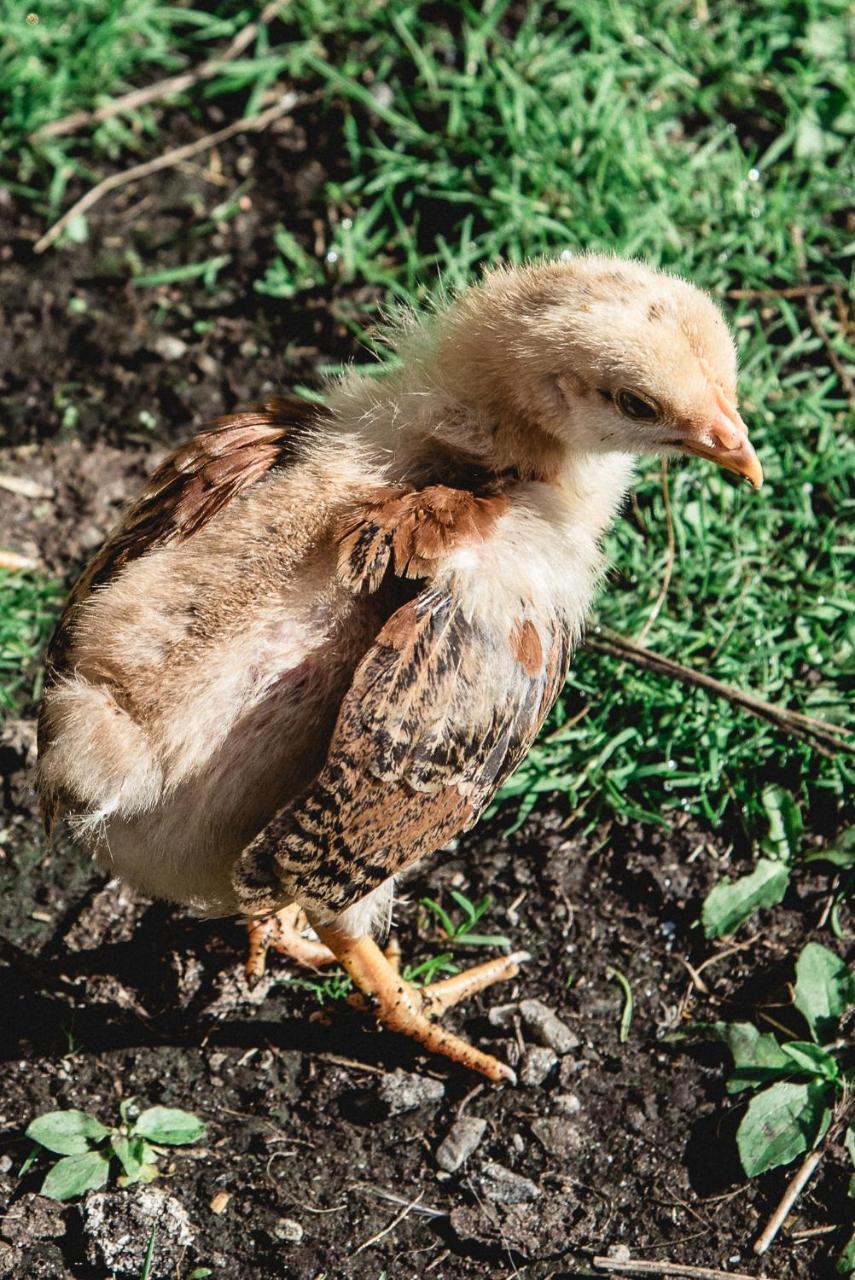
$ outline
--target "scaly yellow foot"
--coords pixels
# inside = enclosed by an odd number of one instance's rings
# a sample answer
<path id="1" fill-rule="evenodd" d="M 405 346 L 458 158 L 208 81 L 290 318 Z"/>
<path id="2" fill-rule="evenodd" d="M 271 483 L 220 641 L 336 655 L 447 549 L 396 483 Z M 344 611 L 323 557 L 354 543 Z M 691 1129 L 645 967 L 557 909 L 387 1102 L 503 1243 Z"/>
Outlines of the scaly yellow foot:
<path id="1" fill-rule="evenodd" d="M 420 989 L 405 981 L 399 974 L 399 950 L 396 944 L 384 954 L 373 940 L 367 937 L 355 938 L 345 935 L 333 928 L 314 925 L 319 938 L 335 956 L 372 1008 L 379 1022 L 388 1029 L 415 1039 L 428 1051 L 443 1055 L 497 1082 L 504 1080 L 517 1082 L 512 1069 L 433 1021 L 453 1005 L 495 983 L 516 977 L 520 964 L 531 957 L 525 952 L 518 952 L 506 957 L 500 957 Z"/>

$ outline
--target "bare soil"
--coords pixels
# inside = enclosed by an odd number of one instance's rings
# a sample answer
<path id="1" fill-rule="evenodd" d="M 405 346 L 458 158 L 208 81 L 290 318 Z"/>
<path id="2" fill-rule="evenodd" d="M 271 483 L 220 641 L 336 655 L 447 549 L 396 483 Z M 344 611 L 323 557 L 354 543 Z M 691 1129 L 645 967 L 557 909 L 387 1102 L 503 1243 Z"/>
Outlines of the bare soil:
<path id="1" fill-rule="evenodd" d="M 745 870 L 750 855 L 739 832 L 626 826 L 584 841 L 569 837 L 561 804 L 546 808 L 510 837 L 503 813 L 419 867 L 406 883 L 396 921 L 405 955 L 422 956 L 443 945 L 417 909 L 418 899 L 456 889 L 495 900 L 488 925 L 534 955 L 512 988 L 475 1001 L 450 1019 L 463 1033 L 519 1065 L 532 1046 L 525 1021 L 511 1012 L 505 1028 L 487 1021 L 489 1005 L 536 997 L 555 1011 L 579 1040 L 537 1085 L 491 1089 L 375 1029 L 343 1003 L 326 1013 L 285 962 L 273 960 L 271 980 L 250 993 L 240 976 L 244 935 L 237 921 L 204 922 L 106 883 L 65 835 L 49 850 L 39 826 L 31 788 L 33 707 L 28 704 L 0 741 L 0 778 L 6 809 L 0 833 L 0 1023 L 0 1277 L 139 1277 L 152 1221 L 159 1222 L 153 1277 L 185 1277 L 204 1266 L 219 1280 L 259 1277 L 571 1277 L 591 1274 L 590 1257 L 624 1245 L 636 1259 L 666 1259 L 785 1280 L 830 1278 L 850 1220 L 845 1153 L 832 1148 L 768 1259 L 758 1264 L 750 1247 L 783 1192 L 787 1170 L 747 1184 L 738 1167 L 733 1136 L 739 1113 L 725 1103 L 726 1055 L 678 1037 L 691 1024 L 784 1004 L 792 959 L 820 917 L 827 882 L 807 880 L 731 944 L 707 944 L 696 923 L 701 900 L 728 862 Z M 318 365 L 359 355 L 346 322 L 372 299 L 336 282 L 287 302 L 253 293 L 279 219 L 322 252 L 326 225 L 318 192 L 336 160 L 326 158 L 322 124 L 302 121 L 222 149 L 223 172 L 247 180 L 248 207 L 199 244 L 193 230 L 225 194 L 216 174 L 196 165 L 124 191 L 95 211 L 90 242 L 34 257 L 31 246 L 41 226 L 3 197 L 0 469 L 36 479 L 52 496 L 41 501 L 0 493 L 0 545 L 37 556 L 49 571 L 70 582 L 158 455 L 206 418 L 290 384 L 315 382 Z M 197 1111 L 209 1126 L 204 1145 L 165 1156 L 159 1198 L 134 1186 L 61 1207 L 35 1197 L 44 1169 L 16 1177 L 29 1146 L 21 1131 L 36 1113 L 77 1106 L 114 1121 L 122 1097 Z M 143 290 L 128 283 L 128 248 L 160 268 L 214 252 L 233 255 L 216 296 L 197 283 Z M 488 1121 L 482 1142 L 458 1172 L 438 1169 L 436 1148 L 461 1113 Z M 627 1041 L 618 1039 L 622 996 L 606 967 L 625 973 L 636 1003 Z M 189 125 L 176 115 L 171 140 L 187 138 Z M 494 1171 L 496 1164 L 531 1181 L 533 1188 Z"/>

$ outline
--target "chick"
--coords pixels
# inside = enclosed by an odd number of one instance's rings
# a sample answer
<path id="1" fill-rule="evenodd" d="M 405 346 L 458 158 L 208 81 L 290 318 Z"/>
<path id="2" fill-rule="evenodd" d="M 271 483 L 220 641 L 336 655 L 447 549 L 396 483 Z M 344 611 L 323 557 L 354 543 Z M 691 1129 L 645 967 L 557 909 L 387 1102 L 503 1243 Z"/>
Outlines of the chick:
<path id="1" fill-rule="evenodd" d="M 383 1025 L 496 1080 L 513 1078 L 509 1068 L 443 1028 L 435 1019 L 450 1005 L 496 981 L 516 975 L 525 952 L 500 958 L 418 991 L 400 977 L 396 951 L 381 952 L 373 936 L 388 928 L 395 876 L 473 824 L 526 753 L 558 693 L 603 569 L 600 541 L 622 502 L 637 456 L 694 453 L 761 485 L 762 471 L 737 408 L 735 352 L 726 324 L 709 297 L 681 279 L 618 258 L 586 257 L 495 271 L 428 317 L 409 317 L 396 336 L 400 364 L 381 379 L 352 370 L 330 388 L 325 408 L 285 397 L 221 419 L 169 457 L 75 586 L 50 647 L 41 715 L 38 782 L 48 826 L 63 812 L 102 867 L 144 891 L 213 915 L 241 912 L 250 918 L 252 972 L 271 942 L 309 965 L 338 958 Z M 319 940 L 303 936 L 307 918 Z"/>

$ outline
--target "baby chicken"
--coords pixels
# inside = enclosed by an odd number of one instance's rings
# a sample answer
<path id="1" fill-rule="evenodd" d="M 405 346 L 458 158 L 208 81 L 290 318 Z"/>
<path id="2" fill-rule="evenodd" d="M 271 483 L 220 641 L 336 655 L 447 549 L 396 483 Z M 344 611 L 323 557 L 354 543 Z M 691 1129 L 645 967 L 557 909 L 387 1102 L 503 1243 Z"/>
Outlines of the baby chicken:
<path id="1" fill-rule="evenodd" d="M 600 541 L 623 499 L 637 456 L 694 453 L 761 485 L 762 471 L 737 408 L 735 351 L 726 324 L 710 298 L 686 282 L 637 262 L 585 255 L 566 262 L 497 269 L 434 314 L 405 321 L 397 335 L 399 366 L 380 379 L 352 370 L 330 389 L 325 408 L 282 396 L 218 421 L 168 458 L 75 586 L 50 647 L 41 716 L 38 781 L 48 827 L 64 812 L 102 867 L 144 891 L 213 915 L 242 912 L 251 920 L 250 971 L 257 971 L 271 942 L 310 965 L 338 959 L 382 1024 L 495 1080 L 513 1078 L 509 1068 L 443 1028 L 435 1019 L 452 1003 L 518 971 L 524 952 L 500 958 L 418 991 L 399 976 L 396 952 L 382 952 L 372 936 L 388 927 L 395 876 L 473 824 L 531 745 L 558 692 L 603 569 Z M 318 939 L 304 937 L 307 918 Z"/>

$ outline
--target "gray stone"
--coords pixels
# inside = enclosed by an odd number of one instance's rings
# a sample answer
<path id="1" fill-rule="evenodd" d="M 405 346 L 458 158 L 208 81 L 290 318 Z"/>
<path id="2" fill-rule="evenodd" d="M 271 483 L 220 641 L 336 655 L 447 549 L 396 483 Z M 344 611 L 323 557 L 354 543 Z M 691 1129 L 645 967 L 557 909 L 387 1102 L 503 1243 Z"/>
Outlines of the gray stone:
<path id="1" fill-rule="evenodd" d="M 583 1140 L 577 1128 L 566 1118 L 539 1118 L 531 1122 L 532 1132 L 549 1154 L 565 1159 L 578 1153 L 583 1145 Z"/>
<path id="2" fill-rule="evenodd" d="M 540 1189 L 533 1181 L 495 1162 L 487 1161 L 473 1178 L 478 1191 L 483 1197 L 496 1203 L 512 1205 L 530 1202 L 538 1199 L 542 1193 Z"/>
<path id="3" fill-rule="evenodd" d="M 304 1233 L 304 1229 L 300 1223 L 293 1219 L 289 1218 L 280 1218 L 277 1222 L 273 1234 L 277 1239 L 285 1242 L 297 1244 L 302 1241 Z"/>
<path id="4" fill-rule="evenodd" d="M 455 1173 L 474 1152 L 482 1140 L 487 1128 L 487 1121 L 483 1118 L 471 1116 L 462 1116 L 454 1123 L 437 1149 L 436 1160 L 438 1167 L 448 1173 Z"/>
<path id="5" fill-rule="evenodd" d="M 520 1002 L 519 1011 L 527 1028 L 538 1043 L 553 1050 L 557 1055 L 562 1056 L 579 1046 L 580 1040 L 549 1006 L 536 999 L 527 999 Z"/>
<path id="6" fill-rule="evenodd" d="M 577 1095 L 573 1093 L 563 1093 L 553 1097 L 552 1102 L 553 1111 L 561 1115 L 577 1115 L 581 1110 L 581 1104 Z"/>
<path id="7" fill-rule="evenodd" d="M 403 1113 L 425 1105 L 438 1103 L 444 1095 L 444 1086 L 442 1082 L 433 1078 L 397 1070 L 384 1076 L 378 1088 L 378 1095 L 381 1101 L 386 1104 L 391 1115 Z"/>
<path id="8" fill-rule="evenodd" d="M 153 1274 L 174 1268 L 176 1255 L 195 1242 L 195 1234 L 185 1209 L 177 1199 L 166 1192 L 152 1187 L 135 1186 L 128 1192 L 88 1192 L 80 1208 L 82 1216 L 86 1258 L 93 1266 L 105 1266 L 110 1270 L 137 1274 L 142 1268 L 152 1229 L 157 1228 L 153 1255 Z"/>
<path id="9" fill-rule="evenodd" d="M 559 1061 L 558 1057 L 553 1049 L 545 1046 L 533 1046 L 526 1051 L 520 1070 L 520 1082 L 526 1087 L 536 1087 L 541 1085 Z"/>

